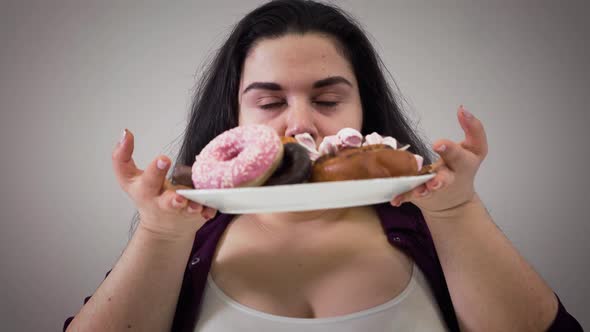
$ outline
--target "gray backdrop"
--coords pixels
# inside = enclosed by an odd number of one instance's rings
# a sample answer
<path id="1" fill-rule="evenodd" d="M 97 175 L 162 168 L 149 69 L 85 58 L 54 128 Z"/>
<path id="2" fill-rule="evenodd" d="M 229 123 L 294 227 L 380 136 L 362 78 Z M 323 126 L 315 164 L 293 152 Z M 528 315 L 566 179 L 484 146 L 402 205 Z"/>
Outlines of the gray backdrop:
<path id="1" fill-rule="evenodd" d="M 159 153 L 175 154 L 175 141 L 183 130 L 192 88 L 200 68 L 237 20 L 261 1 L 234 1 L 155 3 L 135 1 L 13 1 L 0 3 L 0 69 L 1 223 L 0 322 L 4 331 L 59 330 L 65 317 L 78 311 L 83 297 L 93 292 L 125 246 L 134 207 L 115 182 L 110 163 L 110 153 L 125 126 L 136 134 L 136 160 L 142 167 Z M 461 139 L 462 133 L 454 115 L 457 105 L 463 104 L 484 122 L 489 136 L 490 153 L 479 174 L 477 188 L 496 221 L 512 241 L 557 292 L 568 309 L 586 326 L 590 328 L 590 294 L 587 283 L 589 242 L 588 209 L 588 150 L 590 117 L 587 107 L 590 70 L 588 7 L 583 1 L 473 2 L 467 0 L 433 4 L 421 1 L 339 1 L 364 24 L 406 99 L 408 111 L 430 141 L 439 138 Z"/>

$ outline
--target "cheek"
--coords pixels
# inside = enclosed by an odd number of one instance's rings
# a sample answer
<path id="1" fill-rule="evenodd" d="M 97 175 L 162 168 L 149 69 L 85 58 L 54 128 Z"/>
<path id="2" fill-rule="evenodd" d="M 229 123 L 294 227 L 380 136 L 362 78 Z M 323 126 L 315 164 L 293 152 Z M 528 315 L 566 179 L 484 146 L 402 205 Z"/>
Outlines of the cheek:
<path id="1" fill-rule="evenodd" d="M 239 114 L 239 125 L 256 124 L 260 124 L 264 123 L 268 120 L 266 116 L 262 112 L 258 112 L 257 110 L 246 107 L 240 107 Z"/>
<path id="2" fill-rule="evenodd" d="M 239 120 L 238 125 L 263 124 L 269 126 L 273 128 L 279 133 L 284 132 L 284 120 L 282 116 L 268 112 L 261 112 L 255 109 L 241 108 L 239 114 Z"/>
<path id="3" fill-rule="evenodd" d="M 350 109 L 336 114 L 326 116 L 322 116 L 322 119 L 318 120 L 318 123 L 321 123 L 321 127 L 327 129 L 332 132 L 336 132 L 345 127 L 352 128 L 360 131 L 362 127 L 362 110 L 355 108 Z"/>
<path id="4" fill-rule="evenodd" d="M 346 116 L 339 116 L 337 117 L 328 117 L 316 118 L 315 124 L 319 135 L 322 138 L 328 136 L 335 135 L 339 131 L 344 128 L 352 128 L 360 131 L 362 126 L 362 118 L 357 119 L 356 117 Z"/>

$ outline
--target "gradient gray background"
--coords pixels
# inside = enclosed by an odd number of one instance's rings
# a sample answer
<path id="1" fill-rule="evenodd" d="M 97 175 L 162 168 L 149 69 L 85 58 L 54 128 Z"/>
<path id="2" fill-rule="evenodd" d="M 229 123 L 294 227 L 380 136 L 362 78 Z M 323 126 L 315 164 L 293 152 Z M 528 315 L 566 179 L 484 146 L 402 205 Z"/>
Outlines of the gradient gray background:
<path id="1" fill-rule="evenodd" d="M 0 141 L 1 151 L 0 254 L 2 259 L 0 328 L 6 331 L 59 330 L 64 319 L 79 310 L 83 298 L 94 291 L 125 246 L 134 207 L 116 183 L 111 168 L 110 153 L 125 126 L 136 134 L 136 160 L 142 167 L 159 153 L 176 153 L 174 142 L 183 130 L 196 74 L 236 21 L 261 1 L 177 2 L 173 5 L 135 1 L 2 1 L 0 9 Z M 431 4 L 424 1 L 343 1 L 338 3 L 362 21 L 405 97 L 410 114 L 430 141 L 444 137 L 459 140 L 463 136 L 455 117 L 456 106 L 463 104 L 484 122 L 491 150 L 478 175 L 477 188 L 499 226 L 560 296 L 568 309 L 588 328 L 590 324 L 590 293 L 588 287 L 589 228 L 588 223 L 588 150 L 590 117 L 587 107 L 590 67 L 588 6 L 582 1 L 481 2 L 477 5 L 468 0 Z"/>

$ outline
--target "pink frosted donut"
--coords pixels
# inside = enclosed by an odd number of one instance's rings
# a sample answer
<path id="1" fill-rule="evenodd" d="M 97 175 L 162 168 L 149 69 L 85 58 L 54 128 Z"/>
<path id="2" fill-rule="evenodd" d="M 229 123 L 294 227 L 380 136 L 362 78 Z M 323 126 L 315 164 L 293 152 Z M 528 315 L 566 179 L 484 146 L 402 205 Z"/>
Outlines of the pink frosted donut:
<path id="1" fill-rule="evenodd" d="M 280 138 L 273 128 L 263 125 L 249 125 L 236 127 L 221 134 L 206 145 L 196 159 L 192 167 L 192 180 L 196 189 L 215 189 L 254 186 L 261 185 L 269 178 L 279 165 L 283 155 L 283 145 Z"/>

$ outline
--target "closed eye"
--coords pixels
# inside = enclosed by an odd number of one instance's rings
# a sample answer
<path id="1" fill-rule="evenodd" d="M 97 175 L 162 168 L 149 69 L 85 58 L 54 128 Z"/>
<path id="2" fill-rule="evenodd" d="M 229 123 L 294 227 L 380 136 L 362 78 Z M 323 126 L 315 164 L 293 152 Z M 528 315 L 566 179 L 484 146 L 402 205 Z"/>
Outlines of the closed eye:
<path id="1" fill-rule="evenodd" d="M 277 103 L 272 103 L 264 105 L 260 105 L 259 107 L 266 110 L 273 109 L 283 106 L 286 103 L 282 102 L 275 102 Z M 333 107 L 337 106 L 340 102 L 322 101 L 316 101 L 315 104 L 320 106 L 323 107 Z"/>
<path id="2" fill-rule="evenodd" d="M 339 104 L 338 102 L 320 101 L 316 101 L 315 103 L 320 106 L 327 107 L 334 107 L 338 105 Z"/>
<path id="3" fill-rule="evenodd" d="M 277 103 L 272 103 L 264 105 L 260 105 L 259 107 L 266 110 L 268 109 L 272 109 L 276 108 L 285 104 L 284 102 L 275 102 Z"/>

